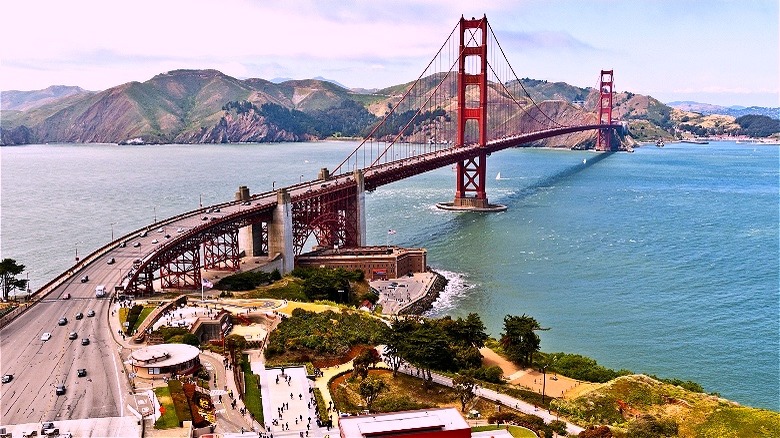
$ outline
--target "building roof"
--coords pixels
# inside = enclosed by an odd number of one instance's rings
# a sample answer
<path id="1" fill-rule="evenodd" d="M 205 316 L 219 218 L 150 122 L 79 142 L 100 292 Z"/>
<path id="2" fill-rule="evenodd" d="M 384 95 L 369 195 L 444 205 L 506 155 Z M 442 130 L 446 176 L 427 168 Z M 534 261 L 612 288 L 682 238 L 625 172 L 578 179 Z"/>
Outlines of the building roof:
<path id="1" fill-rule="evenodd" d="M 346 257 L 365 257 L 388 256 L 397 256 L 411 252 L 428 252 L 423 248 L 407 248 L 396 246 L 363 246 L 355 248 L 322 248 L 306 253 L 302 254 L 297 258 L 313 258 L 325 256 L 328 257 L 335 257 L 339 256 Z"/>
<path id="2" fill-rule="evenodd" d="M 197 347 L 185 344 L 160 344 L 146 347 L 136 350 L 131 353 L 129 363 L 135 366 L 148 368 L 151 367 L 162 367 L 175 365 L 189 361 L 195 358 L 199 355 L 200 351 Z"/>
<path id="3" fill-rule="evenodd" d="M 339 419 L 339 426 L 343 436 L 350 437 L 391 436 L 395 434 L 400 434 L 412 432 L 435 431 L 470 430 L 469 426 L 456 409 L 452 408 L 443 408 L 441 409 L 433 409 L 413 411 L 408 411 L 380 414 L 349 417 Z"/>

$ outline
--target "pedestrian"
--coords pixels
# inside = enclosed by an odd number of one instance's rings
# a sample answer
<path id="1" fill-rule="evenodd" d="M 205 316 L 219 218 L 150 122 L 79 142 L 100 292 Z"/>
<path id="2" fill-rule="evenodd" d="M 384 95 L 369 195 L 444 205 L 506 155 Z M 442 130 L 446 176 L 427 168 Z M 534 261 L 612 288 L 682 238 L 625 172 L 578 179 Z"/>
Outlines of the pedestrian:
<path id="1" fill-rule="evenodd" d="M 290 393 L 290 399 L 293 399 L 294 395 L 293 397 L 293 393 Z"/>

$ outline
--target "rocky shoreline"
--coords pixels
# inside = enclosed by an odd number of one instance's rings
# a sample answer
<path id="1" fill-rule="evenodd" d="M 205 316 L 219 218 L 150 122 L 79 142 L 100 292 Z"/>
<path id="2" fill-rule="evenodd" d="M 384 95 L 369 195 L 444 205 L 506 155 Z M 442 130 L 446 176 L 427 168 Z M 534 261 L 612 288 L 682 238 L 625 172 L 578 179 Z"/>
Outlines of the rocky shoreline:
<path id="1" fill-rule="evenodd" d="M 435 275 L 435 277 L 424 296 L 400 310 L 398 314 L 405 315 L 420 315 L 432 308 L 432 304 L 437 300 L 440 294 L 445 288 L 448 282 L 448 280 L 442 275 L 434 271 L 429 271 Z"/>

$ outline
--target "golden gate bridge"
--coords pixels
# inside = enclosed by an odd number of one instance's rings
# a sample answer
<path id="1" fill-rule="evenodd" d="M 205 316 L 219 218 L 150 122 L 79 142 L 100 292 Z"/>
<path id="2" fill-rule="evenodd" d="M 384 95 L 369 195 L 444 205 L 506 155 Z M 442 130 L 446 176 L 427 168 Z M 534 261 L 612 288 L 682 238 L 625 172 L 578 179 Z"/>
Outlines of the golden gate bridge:
<path id="1" fill-rule="evenodd" d="M 384 110 L 385 114 L 365 138 L 332 172 L 323 167 L 317 179 L 251 196 L 244 186 L 236 194 L 235 200 L 195 210 L 160 221 L 123 237 L 99 249 L 39 290 L 47 294 L 92 262 L 110 258 L 127 265 L 128 269 L 119 286 L 126 294 L 143 295 L 153 293 L 157 284 L 163 289 L 197 289 L 201 287 L 201 269 L 237 271 L 241 263 L 240 255 L 265 258 L 284 274 L 294 269 L 295 259 L 313 238 L 318 247 L 358 247 L 366 245 L 365 192 L 393 182 L 446 166 L 454 166 L 456 176 L 454 200 L 440 204 L 442 208 L 472 211 L 499 210 L 506 207 L 490 204 L 486 195 L 486 175 L 487 157 L 494 152 L 551 137 L 585 131 L 595 131 L 594 148 L 599 151 L 614 151 L 619 144 L 616 132 L 622 125 L 612 120 L 613 70 L 601 70 L 597 88 L 590 95 L 596 111 L 581 118 L 578 124 L 564 124 L 560 107 L 536 101 L 526 89 L 510 63 L 485 16 L 479 19 L 462 17 L 420 76 L 396 94 L 384 108 L 370 108 L 375 112 Z M 146 230 L 160 227 L 177 227 L 183 231 L 161 242 L 153 241 L 149 244 Z M 129 244 L 145 249 L 136 253 L 121 250 Z M 575 108 L 567 104 L 563 112 Z"/>

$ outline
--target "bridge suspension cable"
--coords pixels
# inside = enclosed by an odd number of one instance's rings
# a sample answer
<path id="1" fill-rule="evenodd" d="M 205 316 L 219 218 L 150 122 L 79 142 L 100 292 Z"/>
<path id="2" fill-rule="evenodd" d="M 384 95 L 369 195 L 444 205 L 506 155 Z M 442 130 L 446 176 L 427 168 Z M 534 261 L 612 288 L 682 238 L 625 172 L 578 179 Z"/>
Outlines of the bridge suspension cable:
<path id="1" fill-rule="evenodd" d="M 480 136 L 478 123 L 466 122 L 461 145 L 457 145 L 458 69 L 464 67 L 466 74 L 480 74 L 483 68 L 487 77 L 487 98 L 482 102 L 487 108 L 485 139 L 489 141 L 517 135 L 521 129 L 525 132 L 565 127 L 543 109 L 528 91 L 510 63 L 492 28 L 487 24 L 489 58 L 483 67 L 477 56 L 472 56 L 470 51 L 482 42 L 481 28 L 469 29 L 465 32 L 462 47 L 457 23 L 423 71 L 414 82 L 381 90 L 375 96 L 376 100 L 368 105 L 369 111 L 381 118 L 368 130 L 361 143 L 331 172 L 336 175 L 388 164 L 420 155 L 477 142 Z M 474 85 L 466 83 L 464 95 L 466 109 L 481 106 L 479 89 Z M 463 65 L 459 67 L 460 58 L 465 56 Z"/>

